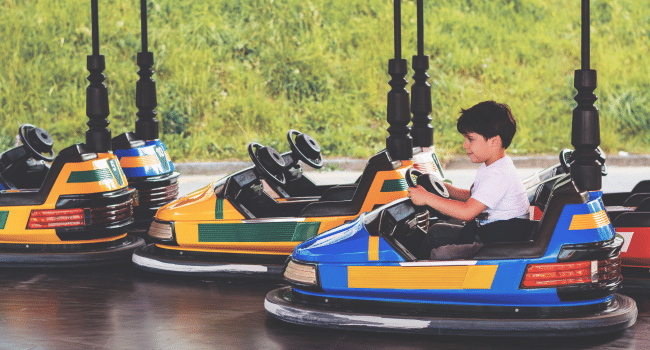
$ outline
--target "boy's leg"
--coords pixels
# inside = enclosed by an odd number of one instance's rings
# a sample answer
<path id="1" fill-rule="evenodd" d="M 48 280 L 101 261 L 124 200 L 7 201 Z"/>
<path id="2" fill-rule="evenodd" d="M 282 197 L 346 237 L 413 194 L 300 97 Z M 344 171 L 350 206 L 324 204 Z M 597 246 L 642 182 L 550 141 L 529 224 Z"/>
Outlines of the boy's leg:
<path id="1" fill-rule="evenodd" d="M 476 221 L 473 220 L 466 223 L 459 232 L 455 241 L 447 244 L 471 244 L 475 242 L 478 231 L 478 227 L 477 226 Z"/>
<path id="2" fill-rule="evenodd" d="M 529 240 L 532 234 L 534 227 L 537 223 L 526 219 L 515 218 L 515 219 L 494 222 L 481 227 L 478 231 L 478 235 L 483 243 L 504 242 L 516 242 Z"/>
<path id="3" fill-rule="evenodd" d="M 430 227 L 425 238 L 416 255 L 417 258 L 423 260 L 429 259 L 431 250 L 444 245 L 453 244 L 457 241 L 459 234 L 463 228 L 463 226 L 443 223 L 437 223 Z"/>
<path id="4" fill-rule="evenodd" d="M 472 258 L 477 251 L 483 246 L 481 243 L 475 242 L 471 244 L 456 244 L 448 245 L 433 249 L 430 254 L 430 260 L 449 260 L 464 259 L 468 259 Z"/>

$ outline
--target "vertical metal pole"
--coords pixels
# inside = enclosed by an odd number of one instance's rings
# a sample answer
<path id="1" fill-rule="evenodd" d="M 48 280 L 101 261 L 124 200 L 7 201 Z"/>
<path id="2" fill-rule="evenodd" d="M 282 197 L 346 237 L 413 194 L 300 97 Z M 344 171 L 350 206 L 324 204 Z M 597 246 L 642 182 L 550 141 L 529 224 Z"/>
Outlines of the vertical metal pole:
<path id="1" fill-rule="evenodd" d="M 602 190 L 602 181 L 601 165 L 598 159 L 598 153 L 596 149 L 600 143 L 599 113 L 594 104 L 598 97 L 593 93 L 597 86 L 597 76 L 596 71 L 590 69 L 590 38 L 589 28 L 590 24 L 589 11 L 589 0 L 582 0 L 582 35 L 581 52 L 582 58 L 581 69 L 575 71 L 574 87 L 579 91 L 573 98 L 578 104 L 573 111 L 572 132 L 572 144 L 575 149 L 573 156 L 574 161 L 571 167 L 571 176 L 579 191 L 591 191 Z"/>
<path id="2" fill-rule="evenodd" d="M 92 37 L 92 55 L 99 55 L 99 40 L 98 17 L 98 4 L 96 0 L 91 0 L 91 15 Z"/>
<path id="3" fill-rule="evenodd" d="M 111 151 L 111 132 L 108 128 L 109 122 L 107 118 L 110 113 L 109 108 L 107 87 L 103 82 L 106 78 L 103 72 L 105 68 L 105 61 L 104 56 L 99 54 L 98 12 L 97 4 L 97 0 L 91 0 L 92 36 L 93 55 L 87 56 L 87 68 L 90 74 L 86 79 L 91 83 L 87 86 L 86 93 L 86 113 L 89 119 L 87 123 L 89 128 L 86 132 L 86 143 L 87 147 L 90 152 L 101 153 Z"/>
<path id="4" fill-rule="evenodd" d="M 590 0 L 583 0 L 581 4 L 581 20 L 582 24 L 581 27 L 581 70 L 590 70 Z"/>
<path id="5" fill-rule="evenodd" d="M 413 56 L 412 65 L 413 70 L 414 70 L 411 101 L 411 111 L 413 115 L 411 132 L 410 134 L 413 140 L 413 145 L 421 147 L 431 147 L 433 144 L 433 126 L 429 123 L 433 120 L 430 116 L 432 110 L 431 95 L 431 86 L 426 80 L 430 77 L 427 73 L 429 66 L 429 57 L 424 54 L 424 31 L 423 8 L 423 0 L 417 0 L 417 56 Z"/>
<path id="6" fill-rule="evenodd" d="M 402 58 L 401 55 L 401 0 L 394 0 L 394 47 L 395 59 L 398 60 Z"/>
<path id="7" fill-rule="evenodd" d="M 137 73 L 140 77 L 136 85 L 136 106 L 139 111 L 135 114 L 138 118 L 135 123 L 135 131 L 137 139 L 146 140 L 154 140 L 159 138 L 159 123 L 156 117 L 158 113 L 154 110 L 157 106 L 156 88 L 155 81 L 152 77 L 154 70 L 152 69 L 154 62 L 154 57 L 152 52 L 148 52 L 147 23 L 147 9 L 146 0 L 141 0 L 141 22 L 142 52 L 137 53 L 137 64 L 140 69 Z"/>
<path id="8" fill-rule="evenodd" d="M 389 83 L 392 89 L 389 91 L 387 101 L 387 120 L 390 125 L 388 129 L 389 135 L 386 139 L 386 147 L 390 157 L 394 160 L 408 160 L 412 158 L 413 154 L 413 148 L 412 139 L 409 134 L 410 130 L 408 124 L 410 120 L 409 95 L 405 87 L 408 83 L 405 77 L 407 73 L 407 61 L 401 58 L 401 43 L 400 0 L 394 0 L 394 20 L 395 25 L 394 29 L 395 39 L 395 59 L 389 59 L 388 73 L 392 78 Z"/>
<path id="9" fill-rule="evenodd" d="M 424 56 L 424 30 L 423 7 L 423 0 L 417 0 L 417 56 Z"/>
<path id="10" fill-rule="evenodd" d="M 147 24 L 147 4 L 146 0 L 141 0 L 141 30 L 142 48 L 142 52 L 148 52 L 148 45 Z"/>

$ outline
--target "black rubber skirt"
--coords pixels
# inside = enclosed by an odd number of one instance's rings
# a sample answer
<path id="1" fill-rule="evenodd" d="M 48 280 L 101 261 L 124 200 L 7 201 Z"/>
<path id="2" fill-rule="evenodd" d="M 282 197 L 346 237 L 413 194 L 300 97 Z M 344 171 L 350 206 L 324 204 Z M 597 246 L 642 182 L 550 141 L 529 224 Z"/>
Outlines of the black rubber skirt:
<path id="1" fill-rule="evenodd" d="M 327 328 L 366 331 L 448 335 L 503 336 L 535 337 L 540 336 L 573 336 L 601 334 L 626 329 L 636 322 L 638 311 L 634 300 L 624 295 L 616 294 L 613 301 L 607 309 L 586 315 L 564 315 L 560 318 L 523 318 L 487 317 L 483 318 L 467 317 L 440 316 L 421 314 L 409 314 L 383 313 L 379 310 L 375 313 L 363 313 L 324 306 L 303 304 L 293 301 L 293 292 L 291 287 L 284 287 L 269 292 L 266 297 L 265 308 L 271 316 L 289 323 Z"/>
<path id="2" fill-rule="evenodd" d="M 149 244 L 136 250 L 133 255 L 132 260 L 135 267 L 144 271 L 168 274 L 205 277 L 230 278 L 273 279 L 281 280 L 284 268 L 285 256 L 272 256 L 245 254 L 226 254 L 205 252 L 169 250 L 158 247 L 154 244 Z"/>
<path id="3" fill-rule="evenodd" d="M 97 266 L 116 264 L 130 261 L 134 250 L 144 245 L 144 240 L 138 237 L 128 236 L 114 241 L 95 243 L 73 244 L 0 244 L 0 267 L 41 268 L 67 268 Z"/>
<path id="4" fill-rule="evenodd" d="M 619 291 L 624 294 L 650 294 L 650 268 L 638 268 L 636 267 L 632 268 L 624 266 L 622 268 L 623 281 L 622 284 L 619 288 Z"/>

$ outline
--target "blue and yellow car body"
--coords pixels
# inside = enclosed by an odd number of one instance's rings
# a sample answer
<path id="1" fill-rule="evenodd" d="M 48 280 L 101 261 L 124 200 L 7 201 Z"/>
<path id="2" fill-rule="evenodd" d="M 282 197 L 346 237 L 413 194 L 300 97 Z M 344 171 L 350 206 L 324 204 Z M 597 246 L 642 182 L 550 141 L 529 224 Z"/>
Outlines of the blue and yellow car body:
<path id="1" fill-rule="evenodd" d="M 637 312 L 633 299 L 614 293 L 621 282 L 619 255 L 623 239 L 617 237 L 604 209 L 600 191 L 578 193 L 569 176 L 565 177 L 555 185 L 541 221 L 531 221 L 531 239 L 521 242 L 485 244 L 471 259 L 453 260 L 417 260 L 411 252 L 419 245 L 413 236 L 423 236 L 429 212 L 404 199 L 374 210 L 347 224 L 324 233 L 297 246 L 283 275 L 291 285 L 268 293 L 265 303 L 266 310 L 274 317 L 292 323 L 331 328 L 418 333 L 499 336 L 538 336 L 598 334 L 623 329 L 635 323 Z"/>
<path id="2" fill-rule="evenodd" d="M 134 200 L 134 222 L 129 228 L 129 232 L 145 237 L 150 224 L 157 210 L 163 206 L 178 198 L 179 188 L 178 180 L 180 173 L 176 171 L 163 142 L 158 139 L 154 140 L 138 140 L 133 132 L 128 132 L 113 138 L 113 148 L 131 188 L 135 189 Z"/>

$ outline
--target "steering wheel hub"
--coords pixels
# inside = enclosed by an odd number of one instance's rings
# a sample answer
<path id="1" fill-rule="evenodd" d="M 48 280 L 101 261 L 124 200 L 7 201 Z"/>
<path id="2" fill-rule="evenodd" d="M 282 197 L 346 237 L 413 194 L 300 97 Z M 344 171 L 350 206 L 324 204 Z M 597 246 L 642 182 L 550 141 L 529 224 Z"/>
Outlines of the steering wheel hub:
<path id="1" fill-rule="evenodd" d="M 294 159 L 301 160 L 308 165 L 314 168 L 321 168 L 324 164 L 324 162 L 321 153 L 321 148 L 314 138 L 307 134 L 292 129 L 287 132 L 287 137 Z M 294 134 L 295 136 L 295 142 L 294 139 Z"/>
<path id="2" fill-rule="evenodd" d="M 34 159 L 43 160 L 50 162 L 55 158 L 53 150 L 53 140 L 49 134 L 44 129 L 35 127 L 30 124 L 22 124 L 19 128 L 18 136 L 24 146 L 31 154 Z M 47 152 L 47 155 L 42 154 Z"/>
<path id="3" fill-rule="evenodd" d="M 287 165 L 284 159 L 276 150 L 269 146 L 264 146 L 255 142 L 253 142 L 248 145 L 248 153 L 256 168 L 261 172 L 263 177 L 279 185 L 283 185 L 286 184 L 286 178 L 284 174 L 287 167 Z"/>
<path id="4" fill-rule="evenodd" d="M 264 146 L 257 149 L 257 156 L 260 161 L 264 166 L 266 168 L 275 174 L 280 173 L 285 169 L 286 165 L 285 161 L 279 153 L 273 148 L 268 146 Z"/>

